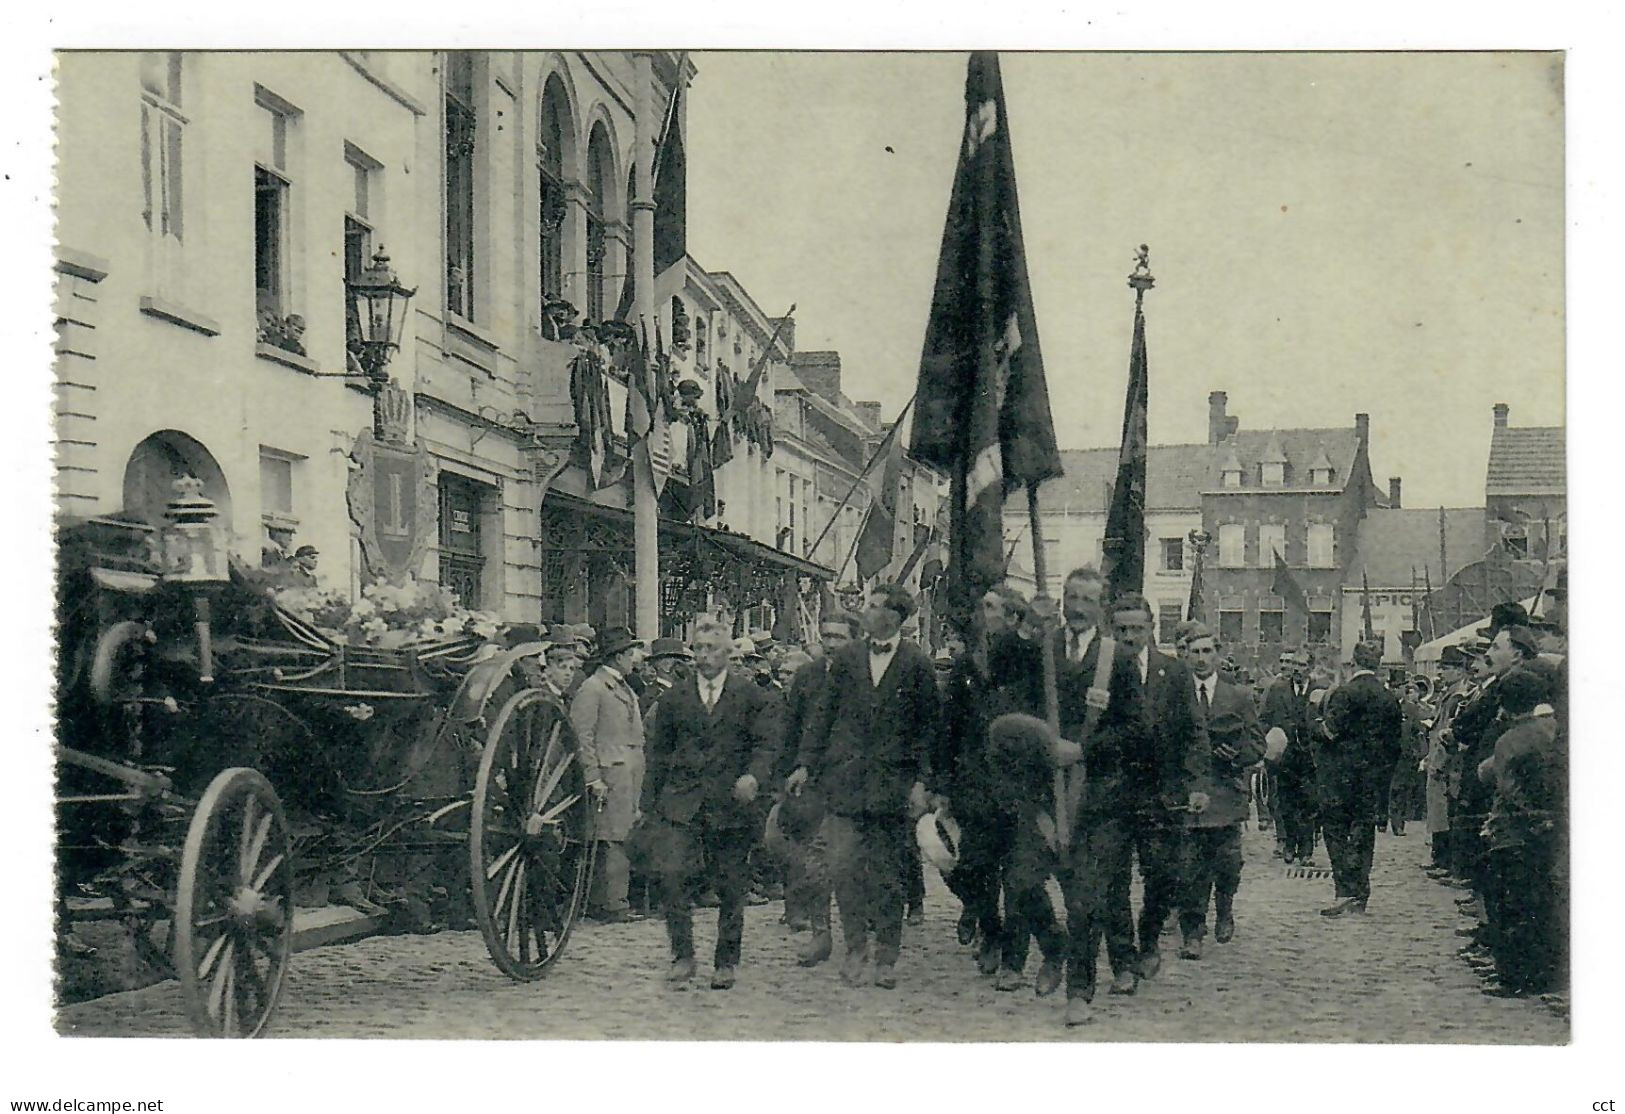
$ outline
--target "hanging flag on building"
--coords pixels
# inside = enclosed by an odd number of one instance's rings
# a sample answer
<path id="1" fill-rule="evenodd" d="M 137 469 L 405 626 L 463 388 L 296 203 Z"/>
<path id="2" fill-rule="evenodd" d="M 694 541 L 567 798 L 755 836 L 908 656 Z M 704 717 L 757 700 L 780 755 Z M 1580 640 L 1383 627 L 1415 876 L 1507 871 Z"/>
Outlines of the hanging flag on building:
<path id="1" fill-rule="evenodd" d="M 921 409 L 913 426 L 910 455 L 951 475 L 952 516 L 946 613 L 963 617 L 981 594 L 1005 574 L 1002 505 L 1009 492 L 1064 474 L 1056 444 L 1025 257 L 1007 115 L 997 54 L 979 51 L 970 57 L 966 82 L 966 124 L 944 230 L 916 392 Z"/>
<path id="2" fill-rule="evenodd" d="M 1285 560 L 1277 549 L 1273 552 L 1274 560 L 1274 575 L 1271 587 L 1271 592 L 1282 599 L 1285 604 L 1307 615 L 1308 611 L 1306 596 L 1301 586 L 1293 576 Z"/>
<path id="3" fill-rule="evenodd" d="M 1148 249 L 1142 244 L 1135 271 L 1129 281 L 1137 292 L 1118 468 L 1104 534 L 1103 555 L 1109 590 L 1112 596 L 1142 591 L 1145 578 L 1145 516 L 1149 379 L 1142 295 L 1152 284 L 1148 263 Z"/>
<path id="4" fill-rule="evenodd" d="M 713 466 L 720 466 L 733 458 L 732 439 L 734 429 L 741 424 L 737 418 L 753 409 L 757 401 L 756 397 L 778 339 L 787 321 L 792 319 L 797 306 L 793 303 L 784 316 L 775 320 L 774 330 L 743 384 L 730 392 L 725 403 L 720 406 L 712 449 Z"/>
<path id="5" fill-rule="evenodd" d="M 858 539 L 855 559 L 860 577 L 867 580 L 888 568 L 894 561 L 897 514 L 904 467 L 904 457 L 900 417 L 885 434 L 885 460 L 879 485 L 874 493 Z"/>
<path id="6" fill-rule="evenodd" d="M 641 321 L 637 344 L 627 344 L 622 350 L 620 363 L 627 377 L 627 390 L 624 431 L 628 440 L 629 451 L 648 452 L 648 439 L 653 427 L 654 396 L 647 324 Z"/>
<path id="7" fill-rule="evenodd" d="M 1185 620 L 1202 623 L 1206 622 L 1204 573 L 1203 564 L 1204 560 L 1203 553 L 1198 548 L 1194 560 L 1191 586 L 1186 608 Z"/>
<path id="8" fill-rule="evenodd" d="M 651 188 L 654 204 L 653 269 L 657 290 L 665 272 L 686 257 L 686 160 L 681 131 L 681 86 L 686 58 L 679 65 L 678 83 L 669 97 L 654 157 Z M 625 321 L 632 312 L 636 299 L 634 245 L 629 242 L 626 254 L 626 275 L 612 320 Z"/>

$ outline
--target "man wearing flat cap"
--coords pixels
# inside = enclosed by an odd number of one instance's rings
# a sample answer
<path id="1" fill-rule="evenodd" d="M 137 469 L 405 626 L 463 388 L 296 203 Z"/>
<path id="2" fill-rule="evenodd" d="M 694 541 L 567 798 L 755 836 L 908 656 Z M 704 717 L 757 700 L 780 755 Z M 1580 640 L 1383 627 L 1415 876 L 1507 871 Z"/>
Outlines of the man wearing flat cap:
<path id="1" fill-rule="evenodd" d="M 862 618 L 865 639 L 832 656 L 827 687 L 804 734 L 800 759 L 785 788 L 794 795 L 812 778 L 824 795 L 828 810 L 822 828 L 847 950 L 841 973 L 848 985 L 861 985 L 873 934 L 874 986 L 894 989 L 904 913 L 904 887 L 912 816 L 926 812 L 931 771 L 929 756 L 940 718 L 938 690 L 931 661 L 919 646 L 900 638 L 901 624 L 915 612 L 912 592 L 892 582 L 873 590 Z"/>
<path id="2" fill-rule="evenodd" d="M 570 705 L 570 719 L 577 738 L 579 759 L 589 792 L 598 803 L 595 837 L 598 842 L 598 864 L 589 898 L 589 916 L 611 922 L 636 919 L 629 906 L 630 865 L 623 846 L 637 816 L 645 769 L 645 741 L 642 717 L 627 678 L 635 664 L 639 644 L 626 627 L 611 627 L 604 633 L 595 670 L 581 685 Z"/>
<path id="3" fill-rule="evenodd" d="M 1458 645 L 1448 645 L 1441 650 L 1439 683 L 1436 688 L 1434 709 L 1427 735 L 1428 750 L 1425 762 L 1426 784 L 1426 823 L 1431 842 L 1429 872 L 1438 879 L 1448 875 L 1450 830 L 1449 796 L 1452 749 L 1448 744 L 1450 724 L 1469 691 L 1467 675 L 1468 656 Z"/>
<path id="4" fill-rule="evenodd" d="M 1356 643 L 1352 655 L 1353 673 L 1326 698 L 1323 716 L 1324 731 L 1316 753 L 1318 800 L 1321 823 L 1332 864 L 1337 900 L 1320 913 L 1334 918 L 1365 911 L 1370 894 L 1370 874 L 1377 825 L 1387 787 L 1400 753 L 1404 719 L 1398 702 L 1377 675 L 1383 648 L 1380 640 Z"/>

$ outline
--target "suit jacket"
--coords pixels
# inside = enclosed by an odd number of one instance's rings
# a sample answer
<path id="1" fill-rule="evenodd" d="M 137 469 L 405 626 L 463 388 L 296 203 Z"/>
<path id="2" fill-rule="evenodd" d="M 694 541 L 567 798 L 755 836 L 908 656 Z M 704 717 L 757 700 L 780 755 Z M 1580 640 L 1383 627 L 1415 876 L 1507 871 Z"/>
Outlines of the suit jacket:
<path id="1" fill-rule="evenodd" d="M 868 647 L 858 640 L 830 658 L 828 677 L 804 736 L 797 765 L 808 767 L 831 813 L 851 816 L 906 815 L 909 791 L 915 782 L 931 783 L 930 751 L 940 723 L 940 697 L 933 667 L 927 655 L 914 643 L 903 639 L 878 685 L 871 679 Z"/>
<path id="2" fill-rule="evenodd" d="M 1468 699 L 1459 707 L 1452 722 L 1451 729 L 1461 761 L 1461 774 L 1458 786 L 1459 815 L 1471 818 L 1469 825 L 1479 822 L 1488 813 L 1494 793 L 1476 775 L 1476 770 L 1483 761 L 1492 756 L 1495 742 L 1501 731 L 1498 677 L 1491 677 Z"/>
<path id="3" fill-rule="evenodd" d="M 1322 808 L 1351 808 L 1376 820 L 1383 793 L 1391 778 L 1402 747 L 1404 723 L 1398 700 L 1390 693 L 1374 673 L 1359 670 L 1326 698 L 1324 716 L 1325 733 L 1316 754 L 1317 781 Z"/>
<path id="4" fill-rule="evenodd" d="M 1055 638 L 1061 735 L 1082 745 L 1085 782 L 1076 820 L 1105 816 L 1129 817 L 1150 807 L 1158 797 L 1162 780 L 1160 757 L 1150 733 L 1143 688 L 1135 655 L 1119 641 L 1109 675 L 1108 702 L 1089 738 L 1084 738 L 1088 689 L 1093 685 L 1102 639 L 1098 630 L 1081 662 L 1071 662 L 1065 655 L 1066 631 L 1058 631 Z"/>
<path id="5" fill-rule="evenodd" d="M 1247 769 L 1262 760 L 1265 750 L 1264 733 L 1259 721 L 1251 694 L 1231 682 L 1216 677 L 1206 718 L 1207 736 L 1211 751 L 1227 746 L 1237 752 L 1234 758 L 1224 759 L 1212 754 L 1209 773 L 1197 782 L 1196 787 L 1209 794 L 1209 805 L 1205 811 L 1192 817 L 1192 827 L 1224 827 L 1244 822 L 1248 815 Z M 1196 691 L 1194 676 L 1190 682 L 1193 695 Z"/>
<path id="6" fill-rule="evenodd" d="M 697 673 L 667 690 L 660 699 L 648 746 L 648 770 L 643 784 L 642 811 L 681 824 L 692 823 L 701 812 L 712 827 L 747 827 L 758 823 L 758 806 L 739 802 L 731 795 L 736 780 L 749 772 L 762 788 L 768 787 L 779 745 L 779 719 L 772 695 L 757 685 L 746 673 L 730 669 L 715 708 L 707 710 L 701 697 Z"/>
<path id="7" fill-rule="evenodd" d="M 644 732 L 636 696 L 623 679 L 616 678 L 606 667 L 601 667 L 583 682 L 570 704 L 570 721 L 577 737 L 579 757 L 586 782 L 602 780 L 608 788 L 604 809 L 598 814 L 597 838 L 611 841 L 624 839 L 636 818 L 644 771 Z"/>
<path id="8" fill-rule="evenodd" d="M 812 719 L 828 676 L 829 658 L 822 656 L 796 671 L 784 696 L 781 738 L 775 776 L 781 782 L 792 773 L 802 748 L 803 736 Z"/>
<path id="9" fill-rule="evenodd" d="M 995 639 L 989 649 L 987 668 L 970 652 L 956 658 L 943 690 L 943 728 L 938 733 L 931 763 L 938 791 L 947 795 L 956 814 L 989 822 L 1018 811 L 1019 805 L 1051 793 L 1051 767 L 1046 754 L 997 752 L 990 745 L 988 730 L 993 720 L 1007 712 L 1021 712 L 1045 718 L 1040 647 L 1012 633 Z"/>
<path id="10" fill-rule="evenodd" d="M 1211 749 L 1192 674 L 1185 664 L 1152 648 L 1148 648 L 1144 705 L 1148 720 L 1148 729 L 1157 751 L 1157 776 L 1156 799 L 1164 808 L 1184 807 L 1191 791 L 1207 779 L 1210 769 Z"/>
<path id="11" fill-rule="evenodd" d="M 1260 715 L 1261 725 L 1265 731 L 1279 726 L 1287 736 L 1287 747 L 1273 764 L 1279 783 L 1289 789 L 1312 786 L 1315 776 L 1315 769 L 1307 687 L 1299 695 L 1290 677 L 1278 677 L 1266 690 Z"/>

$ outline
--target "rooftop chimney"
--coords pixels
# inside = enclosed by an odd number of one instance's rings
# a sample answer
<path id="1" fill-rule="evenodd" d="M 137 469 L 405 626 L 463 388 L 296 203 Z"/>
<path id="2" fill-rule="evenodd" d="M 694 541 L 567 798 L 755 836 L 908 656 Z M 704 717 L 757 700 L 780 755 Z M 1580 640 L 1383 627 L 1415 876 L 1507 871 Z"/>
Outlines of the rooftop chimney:
<path id="1" fill-rule="evenodd" d="M 1227 391 L 1212 391 L 1209 395 L 1208 443 L 1216 445 L 1236 429 L 1237 419 L 1227 417 Z"/>
<path id="2" fill-rule="evenodd" d="M 811 389 L 831 403 L 838 403 L 841 393 L 841 358 L 837 351 L 808 351 L 794 353 L 791 360 L 791 366 L 797 376 Z"/>
<path id="3" fill-rule="evenodd" d="M 882 404 L 877 401 L 859 401 L 854 403 L 855 408 L 865 419 L 878 428 L 882 426 Z"/>
<path id="4" fill-rule="evenodd" d="M 1401 477 L 1389 477 L 1389 506 L 1396 509 L 1401 508 L 1401 487 L 1402 481 Z"/>
<path id="5" fill-rule="evenodd" d="M 1358 441 L 1363 444 L 1368 443 L 1370 419 L 1368 413 L 1356 413 L 1355 418 L 1355 427 Z"/>
<path id="6" fill-rule="evenodd" d="M 1494 422 L 1494 428 L 1499 429 L 1506 428 L 1508 424 L 1509 410 L 1509 405 L 1503 402 L 1498 402 L 1493 406 Z"/>

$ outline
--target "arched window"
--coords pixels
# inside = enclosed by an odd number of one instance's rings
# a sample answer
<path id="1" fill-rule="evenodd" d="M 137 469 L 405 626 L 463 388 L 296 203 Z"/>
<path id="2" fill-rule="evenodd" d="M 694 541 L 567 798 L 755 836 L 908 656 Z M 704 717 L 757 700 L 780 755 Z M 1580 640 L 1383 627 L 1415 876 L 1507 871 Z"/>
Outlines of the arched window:
<path id="1" fill-rule="evenodd" d="M 594 125 L 589 142 L 586 171 L 588 194 L 587 230 L 587 295 L 586 318 L 595 321 L 604 320 L 608 311 L 605 301 L 604 263 L 607 248 L 606 237 L 606 217 L 610 192 L 610 170 L 612 163 L 606 129 L 600 123 Z"/>
<path id="2" fill-rule="evenodd" d="M 564 155 L 568 127 L 564 89 L 557 75 L 552 75 L 545 84 L 541 105 L 540 131 L 538 139 L 540 284 L 542 301 L 561 297 L 563 292 L 563 246 L 564 224 L 567 210 L 564 182 Z"/>

